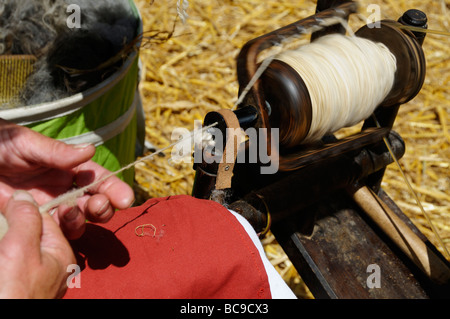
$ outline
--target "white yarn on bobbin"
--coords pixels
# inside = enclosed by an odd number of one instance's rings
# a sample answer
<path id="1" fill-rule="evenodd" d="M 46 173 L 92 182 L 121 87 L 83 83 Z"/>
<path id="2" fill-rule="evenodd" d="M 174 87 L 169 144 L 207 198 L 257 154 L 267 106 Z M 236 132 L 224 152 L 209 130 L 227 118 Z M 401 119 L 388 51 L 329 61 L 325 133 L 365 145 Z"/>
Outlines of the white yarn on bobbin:
<path id="1" fill-rule="evenodd" d="M 369 117 L 380 103 L 384 100 L 391 90 L 393 85 L 396 68 L 396 58 L 384 44 L 371 41 L 367 39 L 354 36 L 346 36 L 339 34 L 331 34 L 319 38 L 310 44 L 302 46 L 295 50 L 291 50 L 280 53 L 274 58 L 287 64 L 299 73 L 307 88 L 311 99 L 312 109 L 312 121 L 310 131 L 303 142 L 313 142 L 344 127 L 352 126 Z"/>

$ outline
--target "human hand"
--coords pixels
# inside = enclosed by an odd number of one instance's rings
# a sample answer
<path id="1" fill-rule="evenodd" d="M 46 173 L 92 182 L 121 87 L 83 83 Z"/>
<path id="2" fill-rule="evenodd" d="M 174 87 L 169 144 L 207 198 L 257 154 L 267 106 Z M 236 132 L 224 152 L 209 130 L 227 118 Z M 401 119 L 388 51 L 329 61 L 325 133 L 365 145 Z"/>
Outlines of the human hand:
<path id="1" fill-rule="evenodd" d="M 0 242 L 0 264 L 2 265 L 0 273 L 0 298 L 51 298 L 62 297 L 67 287 L 67 281 L 68 275 L 67 266 L 76 263 L 71 247 L 52 217 L 46 213 L 40 214 L 36 203 L 30 194 L 24 191 L 17 191 L 6 204 L 3 213 L 8 225 L 8 230 Z"/>
<path id="2" fill-rule="evenodd" d="M 109 171 L 90 160 L 95 153 L 95 147 L 91 145 L 72 146 L 50 138 L 26 128 L 0 119 L 0 209 L 4 208 L 9 199 L 16 190 L 26 190 L 31 194 L 39 205 L 46 203 L 76 186 L 83 187 L 109 174 Z M 89 189 L 88 193 L 78 199 L 74 207 L 60 205 L 55 214 L 65 235 L 71 240 L 80 237 L 84 231 L 86 219 L 96 222 L 106 222 L 113 216 L 115 209 L 124 209 L 130 207 L 134 200 L 134 194 L 132 189 L 117 177 L 113 176 Z"/>

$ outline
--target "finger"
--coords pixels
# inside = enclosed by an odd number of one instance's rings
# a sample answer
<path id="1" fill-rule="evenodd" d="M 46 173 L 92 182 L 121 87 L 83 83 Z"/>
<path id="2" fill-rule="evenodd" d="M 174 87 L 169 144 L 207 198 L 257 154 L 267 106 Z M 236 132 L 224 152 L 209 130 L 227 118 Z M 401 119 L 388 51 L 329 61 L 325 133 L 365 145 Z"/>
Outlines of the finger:
<path id="1" fill-rule="evenodd" d="M 42 284 L 40 294 L 46 298 L 58 298 L 62 297 L 67 289 L 67 279 L 70 273 L 67 272 L 68 265 L 72 264 L 76 264 L 76 259 L 70 246 L 67 240 L 64 236 L 61 230 L 50 215 L 42 213 L 43 229 L 41 244 L 41 256 L 42 278 L 39 278 L 46 284 Z M 47 283 L 53 283 L 50 285 Z"/>
<path id="2" fill-rule="evenodd" d="M 111 176 L 104 181 L 95 185 L 89 190 L 91 194 L 102 194 L 106 196 L 113 207 L 119 209 L 125 209 L 131 206 L 134 201 L 134 193 L 131 187 L 116 176 Z M 95 181 L 103 178 L 111 173 L 100 165 L 91 161 L 89 161 L 77 167 L 75 179 L 76 184 L 81 187 L 88 185 Z"/>
<path id="3" fill-rule="evenodd" d="M 31 259 L 39 258 L 40 247 L 40 239 L 42 232 L 42 219 L 38 209 L 38 207 L 33 198 L 30 194 L 24 191 L 16 191 L 8 202 L 6 208 L 3 212 L 8 224 L 8 230 L 2 241 L 12 254 L 19 254 Z"/>
<path id="4" fill-rule="evenodd" d="M 20 153 L 24 158 L 33 163 L 46 167 L 61 169 L 63 170 L 70 169 L 89 160 L 95 153 L 95 146 L 88 144 L 74 145 L 70 145 L 60 141 L 50 138 L 32 130 L 20 126 L 15 129 L 17 130 L 21 130 L 20 134 L 16 134 L 17 138 L 15 142 Z"/>
<path id="5" fill-rule="evenodd" d="M 32 172 L 27 172 L 27 174 L 13 183 L 9 177 L 8 180 L 4 179 L 10 185 L 17 188 L 25 189 L 25 187 L 40 189 L 45 190 L 50 193 L 55 192 L 57 196 L 61 193 L 61 189 L 65 191 L 73 186 L 73 174 L 72 170 L 65 170 L 48 168 L 42 172 L 37 172 L 36 170 Z"/>
<path id="6" fill-rule="evenodd" d="M 33 154 L 33 158 L 37 164 L 53 168 L 64 170 L 70 169 L 79 165 L 91 159 L 95 153 L 95 148 L 92 144 L 73 145 L 69 145 L 59 141 L 51 140 L 51 142 L 47 141 L 48 142 L 41 141 L 41 148 Z"/>
<path id="7" fill-rule="evenodd" d="M 42 233 L 40 243 L 40 256 L 39 263 L 34 269 L 38 275 L 38 278 L 35 278 L 35 283 L 39 288 L 35 293 L 35 298 L 53 298 L 62 297 L 67 288 L 66 280 L 69 274 L 66 270 L 68 265 L 77 263 L 72 250 L 67 240 L 64 236 L 60 228 L 53 218 L 49 214 L 45 213 L 41 215 L 42 219 Z"/>
<path id="8" fill-rule="evenodd" d="M 14 181 L 10 178 L 6 177 L 0 177 L 0 208 L 4 208 L 4 207 L 16 189 L 20 189 L 28 191 L 33 197 L 39 205 L 41 205 L 53 199 L 61 194 L 66 192 L 73 187 L 73 173 L 71 170 L 61 171 L 63 170 L 48 169 L 47 172 L 30 177 L 24 176 L 23 180 L 19 181 Z M 22 175 L 17 173 L 14 175 Z"/>
<path id="9" fill-rule="evenodd" d="M 87 219 L 93 222 L 104 223 L 108 222 L 114 215 L 114 209 L 109 200 L 107 196 L 102 194 L 95 194 L 88 199 L 85 206 L 85 214 Z"/>
<path id="10" fill-rule="evenodd" d="M 135 199 L 133 190 L 130 186 L 116 177 L 107 180 L 106 183 L 100 185 L 99 193 L 105 194 L 108 198 L 112 206 L 117 209 L 121 210 L 129 208 L 133 203 Z"/>
<path id="11" fill-rule="evenodd" d="M 12 196 L 15 191 L 15 189 L 4 183 L 0 182 L 0 210 L 3 212 L 5 212 L 9 199 L 10 200 Z"/>
<path id="12" fill-rule="evenodd" d="M 42 216 L 42 224 L 41 249 L 42 254 L 48 254 L 52 256 L 58 263 L 64 267 L 63 272 L 65 272 L 67 265 L 76 263 L 75 257 L 69 243 L 68 242 L 61 229 L 49 214 L 45 213 Z"/>
<path id="13" fill-rule="evenodd" d="M 85 223 L 86 219 L 92 222 L 104 223 L 110 220 L 114 214 L 114 209 L 111 205 L 108 198 L 102 194 L 97 194 L 93 195 L 85 195 L 77 199 L 77 207 L 69 207 L 61 204 L 57 210 L 58 220 L 60 226 L 67 238 L 72 239 L 77 239 L 82 235 L 85 229 Z"/>
<path id="14" fill-rule="evenodd" d="M 69 240 L 78 239 L 84 232 L 86 225 L 85 226 L 86 217 L 78 206 L 74 206 L 60 205 L 57 211 L 58 216 L 61 230 Z"/>

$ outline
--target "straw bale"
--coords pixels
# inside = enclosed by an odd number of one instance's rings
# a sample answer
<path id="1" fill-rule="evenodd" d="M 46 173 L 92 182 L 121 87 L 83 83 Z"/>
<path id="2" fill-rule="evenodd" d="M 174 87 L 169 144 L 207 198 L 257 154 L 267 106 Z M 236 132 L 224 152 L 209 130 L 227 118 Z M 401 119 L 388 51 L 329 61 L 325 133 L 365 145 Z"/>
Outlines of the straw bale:
<path id="1" fill-rule="evenodd" d="M 143 69 L 140 87 L 146 115 L 146 139 L 158 149 L 171 144 L 171 132 L 177 127 L 194 128 L 194 120 L 202 120 L 207 112 L 223 108 L 232 108 L 238 96 L 238 85 L 236 77 L 235 59 L 241 47 L 249 40 L 307 16 L 314 14 L 316 1 L 288 0 L 267 1 L 251 0 L 190 0 L 186 12 L 188 16 L 184 24 L 178 18 L 171 38 L 166 41 L 148 43 L 141 51 Z M 406 143 L 406 153 L 400 164 L 447 247 L 450 250 L 450 198 L 449 194 L 450 110 L 450 61 L 449 36 L 429 33 L 423 47 L 426 55 L 427 73 L 424 86 L 418 96 L 401 107 L 394 129 L 401 134 Z M 177 164 L 169 162 L 170 153 L 165 156 L 157 156 L 154 161 L 139 164 L 136 168 L 136 189 L 144 198 L 182 194 L 190 194 L 193 184 L 194 172 L 191 164 Z M 368 4 L 378 4 L 381 9 L 381 18 L 398 19 L 406 9 L 417 8 L 427 13 L 429 29 L 450 32 L 448 13 L 450 1 L 388 0 L 359 0 L 361 16 L 369 17 L 372 12 L 367 12 Z M 387 169 L 382 186 L 419 228 L 442 253 L 443 250 L 407 188 L 396 165 L 391 163 Z M 144 31 L 172 31 L 177 12 L 177 0 L 135 0 L 140 10 L 144 23 Z M 266 252 L 275 267 L 300 298 L 312 298 L 311 294 L 270 232 L 263 241 Z M 349 22 L 354 31 L 366 21 L 355 15 Z M 357 131 L 357 127 L 348 130 Z"/>

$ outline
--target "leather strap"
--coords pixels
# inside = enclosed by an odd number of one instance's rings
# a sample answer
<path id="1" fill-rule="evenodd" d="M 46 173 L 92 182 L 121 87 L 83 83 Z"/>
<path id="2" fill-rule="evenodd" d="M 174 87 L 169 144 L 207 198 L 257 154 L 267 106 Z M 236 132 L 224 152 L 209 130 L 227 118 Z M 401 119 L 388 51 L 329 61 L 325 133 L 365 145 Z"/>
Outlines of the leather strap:
<path id="1" fill-rule="evenodd" d="M 226 133 L 227 137 L 226 142 L 221 161 L 218 168 L 215 189 L 225 189 L 231 187 L 231 182 L 233 174 L 233 171 L 237 155 L 238 147 L 240 143 L 241 133 L 239 122 L 234 112 L 228 109 L 224 109 L 217 111 L 223 118 L 227 128 Z"/>

